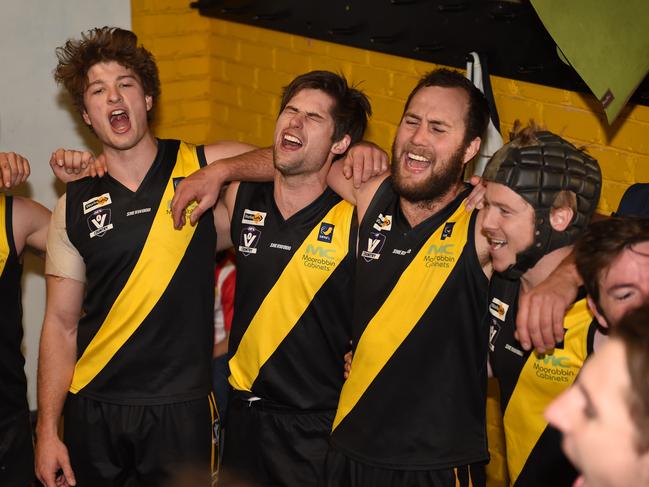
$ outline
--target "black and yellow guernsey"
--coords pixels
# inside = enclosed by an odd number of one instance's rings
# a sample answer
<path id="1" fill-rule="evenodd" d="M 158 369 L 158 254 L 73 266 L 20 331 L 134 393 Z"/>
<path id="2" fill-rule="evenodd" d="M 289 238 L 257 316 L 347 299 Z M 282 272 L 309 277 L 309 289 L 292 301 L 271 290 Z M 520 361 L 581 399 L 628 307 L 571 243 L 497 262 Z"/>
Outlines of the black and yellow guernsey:
<path id="1" fill-rule="evenodd" d="M 22 265 L 18 257 L 13 235 L 12 217 L 13 203 L 13 198 L 0 191 L 0 310 L 0 361 L 0 423 L 28 410 L 27 397 L 27 383 L 24 371 L 24 358 L 21 352 L 21 343 L 23 338 L 21 292 L 21 281 Z"/>
<path id="2" fill-rule="evenodd" d="M 511 485 L 520 487 L 537 486 L 571 486 L 578 474 L 561 450 L 560 432 L 548 425 L 543 416 L 544 410 L 553 400 L 573 383 L 588 355 L 592 353 L 594 336 L 597 329 L 596 322 L 588 309 L 586 299 L 579 298 L 568 311 L 564 320 L 565 333 L 563 342 L 559 343 L 551 353 L 544 354 L 525 352 L 514 336 L 516 315 L 520 283 L 495 274 L 491 279 L 489 296 L 490 360 L 494 375 L 499 380 L 505 432 L 507 463 Z"/>
<path id="3" fill-rule="evenodd" d="M 235 297 L 235 309 L 229 343 L 231 376 L 229 380 L 234 389 L 293 409 L 335 410 L 343 380 L 343 356 L 348 351 L 351 329 L 355 232 L 354 226 L 354 207 L 328 189 L 313 202 L 285 221 L 274 202 L 272 183 L 240 183 L 231 224 L 231 233 L 236 253 L 237 275 Z"/>
<path id="4" fill-rule="evenodd" d="M 333 428 L 332 446 L 354 460 L 379 467 L 403 470 L 438 470 L 486 460 L 485 406 L 487 346 L 487 328 L 483 326 L 488 285 L 475 249 L 474 235 L 476 212 L 466 212 L 463 202 L 469 191 L 464 192 L 445 208 L 412 229 L 400 209 L 399 199 L 388 178 L 379 188 L 360 226 L 353 337 L 356 345 L 350 376 L 344 384 Z"/>
<path id="5" fill-rule="evenodd" d="M 66 198 L 66 225 L 69 238 L 84 259 L 86 267 L 86 294 L 83 304 L 84 314 L 78 325 L 78 356 L 70 391 L 98 400 L 126 405 L 163 404 L 207 397 L 211 386 L 211 356 L 213 344 L 214 260 L 216 234 L 211 212 L 207 212 L 195 227 L 187 225 L 180 231 L 173 228 L 170 205 L 177 182 L 206 164 L 203 148 L 172 140 L 159 140 L 156 158 L 137 191 L 133 192 L 108 175 L 101 178 L 88 178 L 68 184 Z"/>

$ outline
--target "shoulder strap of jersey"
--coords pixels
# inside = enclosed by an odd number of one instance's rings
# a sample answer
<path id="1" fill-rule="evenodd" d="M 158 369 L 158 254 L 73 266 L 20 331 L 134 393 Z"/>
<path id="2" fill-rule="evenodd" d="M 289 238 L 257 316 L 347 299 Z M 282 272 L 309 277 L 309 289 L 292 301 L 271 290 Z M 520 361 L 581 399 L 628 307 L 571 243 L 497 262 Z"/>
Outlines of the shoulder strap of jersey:
<path id="1" fill-rule="evenodd" d="M 330 277 L 349 252 L 349 234 L 351 230 L 354 213 L 354 207 L 346 201 L 340 201 L 316 224 L 295 252 L 272 288 L 268 293 L 248 326 L 234 355 L 229 362 L 231 373 L 229 380 L 233 387 L 239 390 L 250 391 L 262 367 L 298 322 L 318 291 Z M 318 238 L 322 231 L 331 236 L 331 245 L 322 245 Z M 322 271 L 321 264 L 332 268 L 329 272 Z M 295 292 L 303 288 L 306 292 Z"/>
<path id="2" fill-rule="evenodd" d="M 355 350 L 353 362 L 362 363 L 363 367 L 354 368 L 353 363 L 351 374 L 344 384 L 333 426 L 334 430 L 356 404 L 390 358 L 410 333 L 433 301 L 457 264 L 467 242 L 472 212 L 467 212 L 462 202 L 445 224 L 441 224 L 425 243 L 402 274 L 390 294 L 366 327 Z M 439 254 L 448 257 L 453 256 L 453 262 L 446 266 L 426 265 L 433 263 Z M 447 227 L 449 223 L 454 223 L 449 236 Z"/>
<path id="3" fill-rule="evenodd" d="M 199 162 L 194 146 L 181 142 L 172 174 L 167 183 L 149 233 L 139 258 L 125 285 L 116 299 L 101 326 L 76 364 L 70 389 L 71 393 L 77 393 L 92 381 L 143 322 L 167 288 L 194 234 L 195 226 L 186 225 L 180 230 L 174 229 L 169 206 L 174 193 L 174 179 L 185 177 L 199 169 Z"/>
<path id="4" fill-rule="evenodd" d="M 7 197 L 4 193 L 0 193 L 0 276 L 3 274 L 5 266 L 9 258 L 11 251 L 10 240 L 8 234 L 11 228 L 10 221 L 8 222 L 10 215 L 8 208 L 8 199 L 11 197 Z"/>

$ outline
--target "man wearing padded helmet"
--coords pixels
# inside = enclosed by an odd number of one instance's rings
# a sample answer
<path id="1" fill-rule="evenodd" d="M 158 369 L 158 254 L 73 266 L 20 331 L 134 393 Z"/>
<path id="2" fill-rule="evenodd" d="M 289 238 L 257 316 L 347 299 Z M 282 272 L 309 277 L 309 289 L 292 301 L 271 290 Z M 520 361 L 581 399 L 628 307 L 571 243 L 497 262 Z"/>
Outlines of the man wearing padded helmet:
<path id="1" fill-rule="evenodd" d="M 488 323 L 489 329 L 490 365 L 500 384 L 510 486 L 571 486 L 578 474 L 561 451 L 559 434 L 542 418 L 545 407 L 574 381 L 588 355 L 592 352 L 597 326 L 582 292 L 564 318 L 565 339 L 546 353 L 526 352 L 514 335 L 519 291 L 526 291 L 541 282 L 572 252 L 573 244 L 585 228 L 596 207 L 601 187 L 601 174 L 597 161 L 556 135 L 539 129 L 532 125 L 513 135 L 512 140 L 494 155 L 485 169 L 486 192 L 482 223 L 482 230 L 488 240 L 494 273 L 490 282 Z"/>

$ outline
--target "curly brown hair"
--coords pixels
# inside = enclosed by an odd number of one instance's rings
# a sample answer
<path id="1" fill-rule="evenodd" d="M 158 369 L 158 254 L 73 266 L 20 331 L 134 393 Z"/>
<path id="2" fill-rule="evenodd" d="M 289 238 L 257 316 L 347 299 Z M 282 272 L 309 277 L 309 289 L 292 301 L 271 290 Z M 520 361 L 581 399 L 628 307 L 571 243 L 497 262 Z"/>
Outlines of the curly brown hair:
<path id="1" fill-rule="evenodd" d="M 57 48 L 56 53 L 59 62 L 54 72 L 54 77 L 57 83 L 64 86 L 71 97 L 75 107 L 81 114 L 85 112 L 83 96 L 88 84 L 87 74 L 90 68 L 98 63 L 114 61 L 127 68 L 132 70 L 140 80 L 145 95 L 152 96 L 155 101 L 160 94 L 160 84 L 157 66 L 152 54 L 143 47 L 137 45 L 137 36 L 131 31 L 119 28 L 107 26 L 91 29 L 81 34 L 81 39 L 68 39 L 64 45 Z M 151 119 L 153 110 L 149 110 L 147 117 Z"/>

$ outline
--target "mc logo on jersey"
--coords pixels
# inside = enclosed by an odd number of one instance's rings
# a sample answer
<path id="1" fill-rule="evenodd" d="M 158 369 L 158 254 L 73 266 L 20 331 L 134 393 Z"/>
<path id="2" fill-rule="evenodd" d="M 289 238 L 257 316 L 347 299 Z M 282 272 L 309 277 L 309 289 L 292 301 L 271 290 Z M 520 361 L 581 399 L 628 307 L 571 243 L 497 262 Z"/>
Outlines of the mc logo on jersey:
<path id="1" fill-rule="evenodd" d="M 372 260 L 376 260 L 380 258 L 380 253 L 383 247 L 386 240 L 386 236 L 378 232 L 370 232 L 367 241 L 367 249 L 362 251 L 361 255 L 367 263 Z"/>
<path id="2" fill-rule="evenodd" d="M 113 229 L 113 225 L 111 222 L 111 210 L 103 208 L 93 211 L 87 219 L 88 226 L 91 231 L 89 235 L 90 238 L 99 237 L 103 237 L 107 231 Z"/>
<path id="3" fill-rule="evenodd" d="M 257 253 L 257 248 L 261 235 L 261 231 L 254 227 L 250 226 L 243 228 L 241 233 L 240 240 L 240 244 L 238 248 L 242 255 L 246 256 Z"/>
<path id="4" fill-rule="evenodd" d="M 317 238 L 318 241 L 330 243 L 332 242 L 333 234 L 335 225 L 323 222 L 320 226 Z"/>

